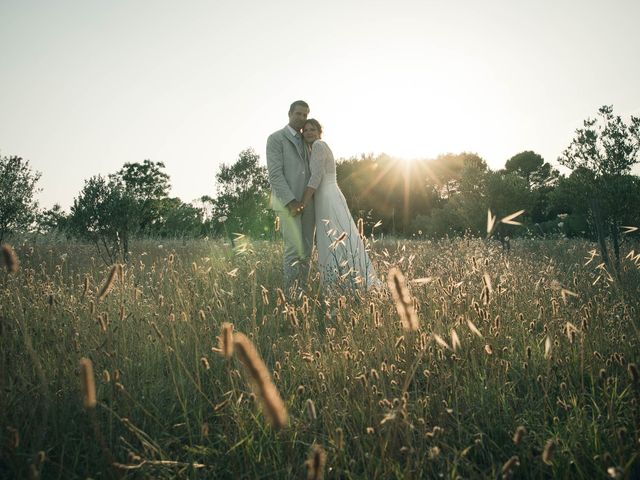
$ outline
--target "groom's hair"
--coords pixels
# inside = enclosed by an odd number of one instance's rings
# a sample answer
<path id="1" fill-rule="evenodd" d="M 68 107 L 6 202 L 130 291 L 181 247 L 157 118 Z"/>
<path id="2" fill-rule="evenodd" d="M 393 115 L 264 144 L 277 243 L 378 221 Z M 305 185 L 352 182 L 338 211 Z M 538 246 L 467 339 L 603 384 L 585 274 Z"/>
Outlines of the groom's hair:
<path id="1" fill-rule="evenodd" d="M 305 101 L 301 100 L 296 100 L 298 101 L 294 101 L 290 106 L 289 112 L 287 113 L 291 114 L 294 110 L 295 108 L 299 106 L 302 107 L 309 109 L 310 108 L 308 104 Z"/>

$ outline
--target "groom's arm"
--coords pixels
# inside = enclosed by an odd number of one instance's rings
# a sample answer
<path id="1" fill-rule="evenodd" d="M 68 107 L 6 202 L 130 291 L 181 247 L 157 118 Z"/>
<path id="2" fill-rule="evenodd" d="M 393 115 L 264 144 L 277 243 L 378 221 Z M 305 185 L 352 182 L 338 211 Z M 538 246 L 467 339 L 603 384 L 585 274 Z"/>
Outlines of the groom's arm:
<path id="1" fill-rule="evenodd" d="M 268 138 L 266 150 L 269 181 L 277 199 L 282 205 L 280 209 L 296 199 L 284 176 L 284 154 L 283 139 L 278 133 L 274 133 Z"/>

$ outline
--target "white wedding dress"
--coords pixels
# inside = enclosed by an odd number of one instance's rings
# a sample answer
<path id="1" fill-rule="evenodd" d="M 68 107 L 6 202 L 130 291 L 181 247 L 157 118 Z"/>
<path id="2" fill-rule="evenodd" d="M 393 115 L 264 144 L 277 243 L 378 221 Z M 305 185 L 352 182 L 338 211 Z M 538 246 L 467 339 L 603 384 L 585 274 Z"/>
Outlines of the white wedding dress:
<path id="1" fill-rule="evenodd" d="M 346 200 L 337 183 L 335 159 L 328 145 L 323 140 L 316 140 L 313 144 L 309 162 L 312 175 L 307 185 L 316 189 L 314 196 L 317 247 L 321 280 L 325 289 L 336 293 L 351 289 L 368 290 L 373 287 L 379 287 L 381 283 L 376 274 L 364 244 L 348 208 Z"/>

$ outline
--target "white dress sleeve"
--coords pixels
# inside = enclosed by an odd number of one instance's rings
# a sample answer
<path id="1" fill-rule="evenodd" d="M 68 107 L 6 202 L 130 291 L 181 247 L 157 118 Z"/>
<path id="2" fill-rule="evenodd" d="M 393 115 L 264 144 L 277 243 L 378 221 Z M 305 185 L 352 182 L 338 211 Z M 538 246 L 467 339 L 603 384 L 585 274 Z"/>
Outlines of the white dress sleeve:
<path id="1" fill-rule="evenodd" d="M 328 152 L 330 152 L 326 143 L 322 140 L 318 140 L 313 143 L 309 162 L 311 175 L 307 186 L 316 189 L 318 188 L 325 173 L 325 160 Z"/>

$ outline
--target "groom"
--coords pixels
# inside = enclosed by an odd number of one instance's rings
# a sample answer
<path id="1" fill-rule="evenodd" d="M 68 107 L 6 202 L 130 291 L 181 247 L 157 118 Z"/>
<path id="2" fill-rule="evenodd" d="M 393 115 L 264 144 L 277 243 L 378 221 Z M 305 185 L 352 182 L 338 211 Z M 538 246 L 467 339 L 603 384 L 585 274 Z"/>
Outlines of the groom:
<path id="1" fill-rule="evenodd" d="M 291 104 L 288 114 L 289 122 L 284 128 L 275 132 L 268 137 L 266 150 L 268 174 L 272 192 L 271 199 L 271 207 L 279 217 L 284 243 L 284 284 L 286 292 L 291 294 L 291 289 L 301 287 L 308 278 L 309 270 L 309 259 L 313 243 L 315 220 L 313 202 L 307 204 L 306 209 L 300 202 L 310 177 L 308 154 L 302 138 L 301 130 L 310 110 L 308 104 L 300 99 Z"/>

